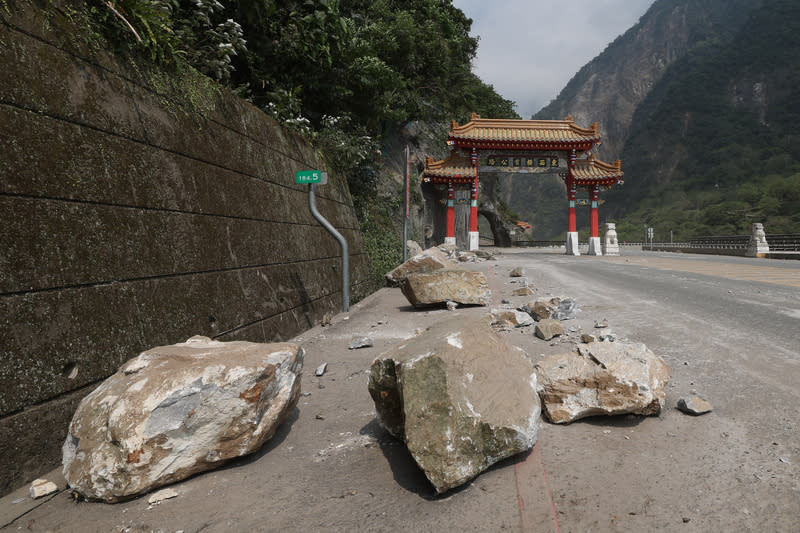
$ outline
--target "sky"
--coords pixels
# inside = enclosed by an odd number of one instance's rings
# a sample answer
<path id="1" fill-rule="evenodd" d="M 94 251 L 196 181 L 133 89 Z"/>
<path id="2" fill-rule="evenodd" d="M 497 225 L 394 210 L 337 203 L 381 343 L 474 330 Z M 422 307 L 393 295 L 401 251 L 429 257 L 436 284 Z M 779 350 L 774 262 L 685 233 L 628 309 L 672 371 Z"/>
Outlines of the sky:
<path id="1" fill-rule="evenodd" d="M 492 85 L 503 97 L 516 102 L 516 110 L 522 119 L 528 119 L 553 99 L 580 68 L 602 52 L 614 40 L 637 22 L 655 0 L 453 0 L 453 4 L 473 20 L 471 35 L 480 37 L 477 55 L 473 62 L 473 71 L 485 82 Z"/>

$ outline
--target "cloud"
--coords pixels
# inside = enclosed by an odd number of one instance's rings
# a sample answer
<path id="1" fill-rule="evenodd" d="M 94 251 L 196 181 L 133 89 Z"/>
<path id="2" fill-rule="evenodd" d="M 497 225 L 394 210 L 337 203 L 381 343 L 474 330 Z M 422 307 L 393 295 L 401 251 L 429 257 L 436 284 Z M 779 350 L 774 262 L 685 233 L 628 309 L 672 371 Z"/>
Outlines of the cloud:
<path id="1" fill-rule="evenodd" d="M 479 46 L 473 69 L 483 81 L 492 85 L 502 96 L 517 102 L 517 112 L 524 118 L 528 118 L 553 99 L 579 69 L 603 51 L 607 45 L 635 24 L 654 0 L 501 0 L 490 2 L 485 0 L 453 0 L 453 4 L 473 20 L 472 35 L 479 36 Z"/>

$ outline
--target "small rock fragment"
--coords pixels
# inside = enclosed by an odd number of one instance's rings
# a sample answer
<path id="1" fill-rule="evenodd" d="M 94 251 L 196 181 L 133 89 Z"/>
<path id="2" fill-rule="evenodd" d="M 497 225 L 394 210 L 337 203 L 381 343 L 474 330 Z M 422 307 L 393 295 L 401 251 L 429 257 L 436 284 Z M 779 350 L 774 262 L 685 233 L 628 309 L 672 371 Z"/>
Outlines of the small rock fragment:
<path id="1" fill-rule="evenodd" d="M 530 287 L 525 286 L 514 290 L 512 293 L 513 296 L 530 296 L 534 294 L 533 289 L 532 291 Z"/>
<path id="2" fill-rule="evenodd" d="M 594 327 L 599 329 L 603 328 L 607 328 L 609 325 L 606 319 L 603 319 L 603 320 L 595 322 Z"/>
<path id="3" fill-rule="evenodd" d="M 515 327 L 519 327 L 528 326 L 533 324 L 533 320 L 530 315 L 524 312 L 516 310 L 499 309 L 494 309 L 491 311 L 492 321 L 492 325 L 506 323 L 510 326 Z"/>
<path id="4" fill-rule="evenodd" d="M 369 337 L 354 337 L 352 341 L 349 346 L 350 350 L 368 347 L 373 347 L 374 343 L 373 339 Z"/>
<path id="5" fill-rule="evenodd" d="M 458 306 L 459 305 L 455 302 L 451 301 L 447 301 L 446 304 L 448 311 L 455 311 Z"/>
<path id="6" fill-rule="evenodd" d="M 581 335 L 580 339 L 582 343 L 587 343 L 596 342 L 597 338 L 593 335 L 585 333 Z"/>
<path id="7" fill-rule="evenodd" d="M 608 342 L 615 342 L 617 339 L 617 335 L 613 333 L 609 332 L 607 333 L 599 336 L 599 340 L 601 341 Z"/>
<path id="8" fill-rule="evenodd" d="M 56 484 L 50 481 L 43 479 L 37 479 L 32 482 L 29 490 L 29 494 L 32 499 L 40 498 L 54 493 L 58 491 L 58 488 Z"/>
<path id="9" fill-rule="evenodd" d="M 147 502 L 150 504 L 157 504 L 164 500 L 165 500 L 177 497 L 179 495 L 177 491 L 171 488 L 167 488 L 159 491 L 151 495 Z"/>
<path id="10" fill-rule="evenodd" d="M 323 376 L 325 373 L 327 369 L 327 362 L 325 362 L 318 366 L 315 370 L 315 376 Z"/>
<path id="11" fill-rule="evenodd" d="M 576 301 L 570 298 L 565 298 L 560 300 L 556 309 L 550 317 L 559 320 L 576 319 L 577 305 Z"/>
<path id="12" fill-rule="evenodd" d="M 713 410 L 712 404 L 698 397 L 693 397 L 691 398 L 682 398 L 678 400 L 677 407 L 682 412 L 693 415 L 701 415 L 709 412 Z"/>
<path id="13" fill-rule="evenodd" d="M 520 309 L 528 313 L 536 320 L 549 319 L 555 313 L 559 306 L 561 299 L 557 297 L 550 298 L 540 298 L 534 301 L 531 301 Z"/>
<path id="14" fill-rule="evenodd" d="M 509 273 L 510 277 L 521 277 L 525 275 L 525 270 L 523 267 L 519 266 L 511 270 L 510 275 Z"/>
<path id="15" fill-rule="evenodd" d="M 551 339 L 556 336 L 564 335 L 565 331 L 559 321 L 554 319 L 543 319 L 537 323 L 534 334 L 538 337 L 546 341 Z"/>

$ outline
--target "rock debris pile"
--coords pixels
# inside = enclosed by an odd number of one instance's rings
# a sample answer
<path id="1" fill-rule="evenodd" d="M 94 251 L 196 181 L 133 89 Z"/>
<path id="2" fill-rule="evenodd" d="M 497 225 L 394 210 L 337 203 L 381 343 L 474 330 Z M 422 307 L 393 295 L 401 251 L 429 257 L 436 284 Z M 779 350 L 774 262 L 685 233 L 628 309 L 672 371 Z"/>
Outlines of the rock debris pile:
<path id="1" fill-rule="evenodd" d="M 462 305 L 488 305 L 492 300 L 486 276 L 457 264 L 492 259 L 490 254 L 458 251 L 451 247 L 425 249 L 386 275 L 386 280 L 397 284 L 413 307 L 436 305 L 450 310 L 443 319 L 374 359 L 369 372 L 368 388 L 380 423 L 405 445 L 438 494 L 467 482 L 497 462 L 535 446 L 542 412 L 549 421 L 561 425 L 589 416 L 630 414 L 658 415 L 665 403 L 665 386 L 670 377 L 669 368 L 643 344 L 617 340 L 605 318 L 595 323 L 602 335 L 579 333 L 580 327 L 564 328 L 561 321 L 575 319 L 579 310 L 575 300 L 567 297 L 540 297 L 514 309 L 508 300 L 488 313 L 458 308 Z M 154 348 L 127 362 L 81 402 L 71 423 L 63 451 L 65 477 L 73 490 L 87 498 L 112 502 L 121 501 L 198 473 L 259 449 L 297 405 L 304 352 L 296 343 L 217 342 L 205 337 L 193 337 L 184 343 Z M 534 335 L 554 345 L 572 342 L 574 350 L 546 356 L 534 366 L 526 352 L 512 346 L 498 333 L 534 326 Z M 536 292 L 520 266 L 509 273 L 517 295 L 530 296 Z M 711 405 L 699 398 L 682 399 L 679 408 L 694 415 L 710 411 Z M 349 350 L 373 347 L 372 337 L 353 336 Z M 325 375 L 327 362 L 316 368 L 315 376 Z"/>

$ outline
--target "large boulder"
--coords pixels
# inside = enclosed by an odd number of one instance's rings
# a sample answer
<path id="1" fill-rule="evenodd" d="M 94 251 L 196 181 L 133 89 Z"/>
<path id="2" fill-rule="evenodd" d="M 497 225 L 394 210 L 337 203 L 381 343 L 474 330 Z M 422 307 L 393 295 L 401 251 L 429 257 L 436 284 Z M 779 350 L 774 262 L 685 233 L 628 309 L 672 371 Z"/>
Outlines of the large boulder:
<path id="1" fill-rule="evenodd" d="M 665 403 L 665 386 L 671 375 L 666 364 L 643 344 L 633 343 L 620 343 L 594 342 L 577 346 L 579 351 L 550 355 L 536 364 L 542 406 L 547 419 L 555 423 L 568 423 L 588 416 L 625 414 L 658 415 Z"/>
<path id="2" fill-rule="evenodd" d="M 84 497 L 112 502 L 120 501 L 218 466 L 228 460 L 258 450 L 295 407 L 300 393 L 303 351 L 298 345 L 290 343 L 265 344 L 246 342 L 218 342 L 205 337 L 192 337 L 184 343 L 153 348 L 128 361 L 80 403 L 69 427 L 69 432 L 63 447 L 63 472 L 70 486 Z"/>
<path id="3" fill-rule="evenodd" d="M 535 444 L 540 422 L 540 405 L 536 390 L 536 373 L 523 351 L 508 346 L 490 327 L 488 317 L 458 313 L 449 319 L 439 323 L 399 347 L 381 355 L 372 364 L 369 382 L 369 391 L 374 401 L 379 420 L 390 433 L 405 442 L 410 452 L 437 492 L 441 493 L 465 483 L 498 461 L 531 448 Z"/>
<path id="4" fill-rule="evenodd" d="M 392 283 L 397 283 L 411 273 L 416 272 L 427 272 L 450 267 L 452 264 L 447 255 L 438 248 L 433 247 L 415 255 L 399 266 L 385 275 L 386 280 Z"/>
<path id="5" fill-rule="evenodd" d="M 400 289 L 409 302 L 415 306 L 438 304 L 450 301 L 465 304 L 487 305 L 491 299 L 491 292 L 485 275 L 481 272 L 448 269 L 429 272 L 423 272 L 411 273 L 399 281 Z"/>

